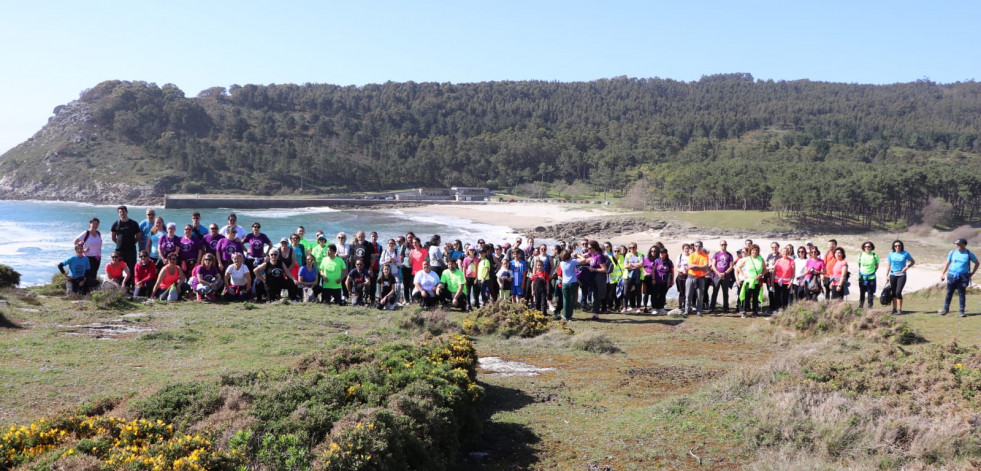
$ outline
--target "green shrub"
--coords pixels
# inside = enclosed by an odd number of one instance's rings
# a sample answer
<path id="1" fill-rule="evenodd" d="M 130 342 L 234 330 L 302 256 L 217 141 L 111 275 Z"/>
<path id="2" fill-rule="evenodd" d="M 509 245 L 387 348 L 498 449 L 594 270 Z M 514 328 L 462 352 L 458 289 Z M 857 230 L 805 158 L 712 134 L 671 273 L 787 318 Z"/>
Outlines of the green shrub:
<path id="1" fill-rule="evenodd" d="M 119 310 L 128 308 L 130 305 L 125 296 L 125 291 L 120 289 L 109 288 L 93 292 L 91 295 L 92 300 L 99 309 L 104 310 Z"/>
<path id="2" fill-rule="evenodd" d="M 891 341 L 904 345 L 926 342 L 925 338 L 906 323 L 895 316 L 879 309 L 865 310 L 849 303 L 837 302 L 826 303 L 800 302 L 791 306 L 782 314 L 774 318 L 774 324 L 810 335 L 816 335 L 824 333 L 844 333 Z"/>
<path id="3" fill-rule="evenodd" d="M 571 347 L 575 349 L 589 352 L 602 354 L 609 353 L 618 353 L 622 352 L 615 342 L 606 335 L 601 333 L 591 333 L 589 334 L 582 334 L 573 338 Z"/>
<path id="4" fill-rule="evenodd" d="M 172 423 L 181 428 L 186 428 L 218 410 L 223 402 L 217 384 L 196 382 L 170 384 L 148 397 L 133 404 L 132 409 L 142 418 Z"/>
<path id="5" fill-rule="evenodd" d="M 32 287 L 30 289 L 40 295 L 49 296 L 66 296 L 66 276 L 60 273 L 55 273 L 48 284 Z"/>
<path id="6" fill-rule="evenodd" d="M 535 337 L 544 333 L 548 330 L 550 323 L 548 318 L 539 311 L 531 309 L 520 303 L 512 303 L 503 301 L 483 306 L 467 315 L 462 325 L 464 333 L 471 335 L 482 335 L 499 334 L 505 338 L 516 337 L 528 338 Z"/>
<path id="7" fill-rule="evenodd" d="M 17 287 L 19 285 L 21 278 L 21 274 L 9 266 L 0 264 L 0 289 Z"/>
<path id="8" fill-rule="evenodd" d="M 399 323 L 399 327 L 405 330 L 418 330 L 436 336 L 451 332 L 460 332 L 459 325 L 447 319 L 445 311 L 411 311 L 403 315 Z"/>
<path id="9" fill-rule="evenodd" d="M 311 453 L 304 443 L 293 435 L 281 435 L 269 434 L 262 438 L 261 446 L 257 454 L 259 463 L 267 466 L 271 469 L 286 471 L 306 471 L 310 469 Z"/>

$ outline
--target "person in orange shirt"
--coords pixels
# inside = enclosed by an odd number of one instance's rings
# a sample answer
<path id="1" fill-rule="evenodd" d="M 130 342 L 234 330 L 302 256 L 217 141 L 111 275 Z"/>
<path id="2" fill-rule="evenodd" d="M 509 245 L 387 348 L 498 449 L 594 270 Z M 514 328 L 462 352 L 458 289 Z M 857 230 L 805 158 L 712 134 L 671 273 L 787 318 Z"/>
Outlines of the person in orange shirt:
<path id="1" fill-rule="evenodd" d="M 832 289 L 831 282 L 834 266 L 837 260 L 835 257 L 835 252 L 837 248 L 837 241 L 831 238 L 828 242 L 828 249 L 825 253 L 824 258 L 825 266 L 825 270 L 822 274 L 826 300 L 831 299 Z"/>
<path id="2" fill-rule="evenodd" d="M 707 277 L 710 267 L 710 259 L 701 241 L 697 241 L 694 245 L 695 251 L 689 255 L 688 266 L 688 278 L 686 282 L 686 292 L 685 307 L 684 311 L 686 315 L 691 311 L 692 300 L 694 297 L 696 316 L 702 316 L 702 309 L 703 311 L 708 278 Z"/>

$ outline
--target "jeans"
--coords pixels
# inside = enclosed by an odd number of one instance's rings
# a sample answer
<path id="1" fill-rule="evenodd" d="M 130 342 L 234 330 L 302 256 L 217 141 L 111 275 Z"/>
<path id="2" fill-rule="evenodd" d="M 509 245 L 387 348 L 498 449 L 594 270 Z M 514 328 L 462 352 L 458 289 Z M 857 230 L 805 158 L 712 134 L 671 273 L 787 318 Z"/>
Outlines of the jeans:
<path id="1" fill-rule="evenodd" d="M 949 310 L 950 305 L 954 292 L 957 291 L 959 298 L 959 311 L 963 313 L 966 308 L 966 289 L 970 284 L 970 274 L 959 274 L 961 275 L 947 273 L 947 291 L 944 304 L 944 311 Z"/>
<path id="2" fill-rule="evenodd" d="M 686 290 L 685 307 L 684 311 L 687 313 L 692 310 L 692 300 L 694 297 L 695 303 L 695 310 L 697 313 L 701 313 L 704 307 L 704 299 L 706 292 L 708 278 L 689 275 L 686 281 Z"/>
<path id="3" fill-rule="evenodd" d="M 865 303 L 866 296 L 868 300 L 867 304 L 870 309 L 873 305 L 873 302 L 876 289 L 876 279 L 874 278 L 869 279 L 863 275 L 859 275 L 859 287 L 860 293 L 859 306 L 862 307 Z"/>
<path id="4" fill-rule="evenodd" d="M 711 298 L 711 309 L 715 310 L 717 305 L 718 295 L 721 289 L 723 300 L 723 309 L 727 311 L 729 310 L 729 292 L 732 286 L 732 280 L 727 275 L 723 275 L 718 281 L 719 282 L 713 284 L 713 288 Z"/>

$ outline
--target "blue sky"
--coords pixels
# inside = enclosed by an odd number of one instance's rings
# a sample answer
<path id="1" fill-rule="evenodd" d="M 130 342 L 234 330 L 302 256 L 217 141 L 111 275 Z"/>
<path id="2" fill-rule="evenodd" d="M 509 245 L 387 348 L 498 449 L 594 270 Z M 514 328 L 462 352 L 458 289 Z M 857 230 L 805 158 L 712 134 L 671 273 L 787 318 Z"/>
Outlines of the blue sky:
<path id="1" fill-rule="evenodd" d="M 81 91 L 109 78 L 177 84 L 189 97 L 208 87 L 236 84 L 303 83 L 361 84 L 411 80 L 461 83 L 494 80 L 539 80 L 582 81 L 619 76 L 668 78 L 687 81 L 717 73 L 748 72 L 758 79 L 792 80 L 799 79 L 855 83 L 896 83 L 926 78 L 945 83 L 981 78 L 981 41 L 975 24 L 981 13 L 980 1 L 756 1 L 732 2 L 592 1 L 401 2 L 267 1 L 80 2 L 76 1 L 7 2 L 0 15 L 0 153 L 24 141 L 44 125 L 55 106 L 76 99 Z"/>

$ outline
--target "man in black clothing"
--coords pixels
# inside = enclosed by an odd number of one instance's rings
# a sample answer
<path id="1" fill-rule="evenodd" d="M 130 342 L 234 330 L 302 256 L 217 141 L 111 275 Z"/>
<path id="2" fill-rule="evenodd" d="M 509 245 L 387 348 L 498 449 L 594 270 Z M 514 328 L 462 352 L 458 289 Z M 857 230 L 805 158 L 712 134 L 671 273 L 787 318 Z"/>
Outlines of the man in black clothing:
<path id="1" fill-rule="evenodd" d="M 116 243 L 116 251 L 120 253 L 122 258 L 131 269 L 136 266 L 137 245 L 142 241 L 142 233 L 137 222 L 128 218 L 128 210 L 125 205 L 121 205 L 116 209 L 120 219 L 112 224 L 111 229 L 112 240 Z M 127 278 L 127 286 L 132 287 L 134 277 Z"/>

